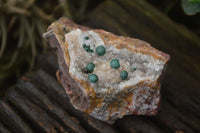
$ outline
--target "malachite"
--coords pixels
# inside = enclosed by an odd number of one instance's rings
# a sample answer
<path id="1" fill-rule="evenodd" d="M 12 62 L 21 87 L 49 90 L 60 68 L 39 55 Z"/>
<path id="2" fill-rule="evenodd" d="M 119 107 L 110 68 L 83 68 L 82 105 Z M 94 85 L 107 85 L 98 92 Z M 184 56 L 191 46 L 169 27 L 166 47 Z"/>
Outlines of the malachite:
<path id="1" fill-rule="evenodd" d="M 90 53 L 94 53 L 95 52 L 91 49 L 90 49 L 86 52 Z"/>
<path id="2" fill-rule="evenodd" d="M 95 83 L 99 82 L 98 81 L 98 76 L 95 74 L 90 74 L 88 77 L 90 82 Z"/>
<path id="3" fill-rule="evenodd" d="M 95 64 L 93 63 L 88 63 L 86 67 L 87 72 L 91 72 L 89 73 L 93 72 L 94 68 L 95 68 Z"/>
<path id="4" fill-rule="evenodd" d="M 96 51 L 97 55 L 102 56 L 106 53 L 106 50 L 104 46 L 98 46 L 96 49 Z"/>
<path id="5" fill-rule="evenodd" d="M 118 59 L 113 59 L 110 63 L 111 68 L 118 69 L 120 67 L 120 63 L 119 63 Z"/>
<path id="6" fill-rule="evenodd" d="M 94 52 L 90 47 L 90 46 L 85 45 L 87 44 L 82 44 L 82 46 L 85 50 L 86 51 L 89 53 L 94 53 Z"/>
<path id="7" fill-rule="evenodd" d="M 87 45 L 84 49 L 88 52 L 90 49 L 89 45 L 88 47 Z"/>
<path id="8" fill-rule="evenodd" d="M 87 36 L 83 39 L 88 40 L 89 40 L 89 37 Z"/>
<path id="9" fill-rule="evenodd" d="M 120 76 L 122 80 L 126 80 L 128 77 L 128 72 L 126 71 L 122 71 L 120 74 Z"/>
<path id="10" fill-rule="evenodd" d="M 134 72 L 137 68 L 133 68 Z"/>

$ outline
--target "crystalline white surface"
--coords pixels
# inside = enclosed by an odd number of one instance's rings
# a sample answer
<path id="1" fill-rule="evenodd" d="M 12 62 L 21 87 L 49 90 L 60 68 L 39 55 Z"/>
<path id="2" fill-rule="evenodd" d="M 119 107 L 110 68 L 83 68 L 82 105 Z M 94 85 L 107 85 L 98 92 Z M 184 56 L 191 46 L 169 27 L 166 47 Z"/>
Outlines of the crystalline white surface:
<path id="1" fill-rule="evenodd" d="M 163 68 L 164 62 L 158 59 L 156 59 L 149 55 L 145 55 L 140 53 L 135 53 L 125 48 L 120 50 L 113 45 L 105 45 L 103 41 L 98 34 L 92 31 L 82 32 L 79 28 L 65 35 L 66 40 L 69 45 L 68 49 L 70 58 L 70 65 L 69 70 L 70 74 L 80 80 L 88 81 L 88 74 L 84 73 L 85 68 L 88 63 L 92 62 L 95 64 L 94 73 L 99 77 L 99 81 L 96 83 L 88 83 L 93 87 L 97 93 L 101 93 L 107 90 L 105 88 L 115 88 L 118 92 L 125 87 L 131 86 L 136 84 L 141 81 L 148 80 L 152 81 L 156 81 L 160 75 Z M 95 51 L 96 47 L 103 45 L 106 49 L 106 54 L 103 56 L 98 56 Z M 110 61 L 113 59 L 118 59 L 120 63 L 120 68 L 114 69 L 110 67 Z M 120 72 L 124 70 L 127 71 L 129 75 L 127 80 L 121 80 L 120 76 Z M 94 53 L 89 53 L 82 48 L 82 44 L 90 45 L 90 48 L 94 50 Z M 83 39 L 88 35 L 89 40 Z M 136 70 L 132 69 L 136 68 Z"/>
<path id="2" fill-rule="evenodd" d="M 65 34 L 65 40 L 68 44 L 67 48 L 69 53 L 70 59 L 69 72 L 73 78 L 84 81 L 90 85 L 94 90 L 97 96 L 104 99 L 100 107 L 95 107 L 90 115 L 101 120 L 113 122 L 109 119 L 114 117 L 114 119 L 123 117 L 126 114 L 132 114 L 134 110 L 139 114 L 144 114 L 149 111 L 150 115 L 155 109 L 156 111 L 159 101 L 159 95 L 160 91 L 159 89 L 155 90 L 147 86 L 134 86 L 143 81 L 150 84 L 157 80 L 160 76 L 163 70 L 165 63 L 164 61 L 157 59 L 150 55 L 146 55 L 141 53 L 137 53 L 129 50 L 125 48 L 121 49 L 118 49 L 113 45 L 104 44 L 104 42 L 101 38 L 99 34 L 93 31 L 82 31 L 79 29 L 77 29 Z M 97 75 L 99 79 L 98 83 L 93 83 L 89 82 L 88 77 L 89 74 L 85 72 L 86 65 L 91 62 L 95 64 L 94 70 L 92 73 Z M 118 59 L 120 63 L 120 67 L 118 69 L 114 69 L 110 67 L 110 61 L 113 59 Z M 106 54 L 102 56 L 97 55 L 95 49 L 99 46 L 104 46 L 106 49 Z M 122 105 L 118 105 L 117 110 L 108 111 L 108 105 L 115 101 Z M 124 70 L 128 72 L 128 77 L 125 81 L 120 78 L 120 72 Z M 89 53 L 83 48 L 83 44 L 89 46 L 95 53 Z M 133 94 L 130 100 L 131 104 L 130 104 L 125 100 L 122 99 L 128 94 Z M 82 86 L 79 84 L 80 89 L 81 89 L 85 96 L 87 96 L 87 94 Z M 114 99 L 121 94 L 121 99 Z M 129 88 L 127 93 L 124 88 Z M 89 39 L 85 39 L 88 35 Z"/>

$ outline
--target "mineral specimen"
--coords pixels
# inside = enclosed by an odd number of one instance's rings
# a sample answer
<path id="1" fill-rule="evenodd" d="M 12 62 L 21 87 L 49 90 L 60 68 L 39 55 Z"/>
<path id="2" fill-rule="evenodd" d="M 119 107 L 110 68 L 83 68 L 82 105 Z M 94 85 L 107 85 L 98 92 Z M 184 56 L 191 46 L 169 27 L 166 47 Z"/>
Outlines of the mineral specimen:
<path id="1" fill-rule="evenodd" d="M 166 65 L 169 60 L 170 56 L 152 47 L 147 43 L 138 39 L 128 37 L 118 36 L 103 30 L 92 29 L 82 26 L 76 24 L 67 18 L 62 18 L 49 26 L 48 32 L 43 35 L 48 39 L 51 46 L 57 49 L 57 52 L 59 64 L 59 73 L 57 73 L 57 77 L 64 88 L 73 106 L 77 109 L 85 112 L 98 119 L 112 124 L 116 119 L 121 118 L 125 115 L 133 114 L 142 115 L 155 115 L 158 109 L 160 101 L 160 81 L 165 69 Z"/>

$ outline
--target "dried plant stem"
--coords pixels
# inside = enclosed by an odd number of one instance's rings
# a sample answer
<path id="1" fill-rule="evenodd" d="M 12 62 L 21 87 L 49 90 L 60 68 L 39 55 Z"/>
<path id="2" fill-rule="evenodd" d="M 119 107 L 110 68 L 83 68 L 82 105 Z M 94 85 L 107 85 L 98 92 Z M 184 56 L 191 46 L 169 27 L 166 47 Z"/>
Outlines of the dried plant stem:
<path id="1" fill-rule="evenodd" d="M 18 7 L 14 6 L 5 6 L 6 9 L 4 9 L 8 12 L 6 13 L 15 13 L 27 16 L 30 16 L 31 13 L 28 11 Z"/>
<path id="2" fill-rule="evenodd" d="M 64 11 L 64 15 L 67 17 L 72 18 L 72 14 L 70 13 L 69 2 L 68 0 L 59 0 L 61 6 L 63 7 Z"/>
<path id="3" fill-rule="evenodd" d="M 3 66 L 1 66 L 1 69 L 6 70 L 7 70 L 12 67 L 14 63 L 15 63 L 19 53 L 20 48 L 21 49 L 24 39 L 24 30 L 25 32 L 24 26 L 20 18 L 20 26 L 19 30 L 20 28 L 19 34 L 19 38 L 17 46 L 17 48 L 11 58 L 10 62 Z"/>
<path id="4" fill-rule="evenodd" d="M 5 19 L 3 15 L 1 15 L 0 26 L 2 34 L 2 39 L 0 53 L 0 60 L 2 56 L 3 55 L 6 44 L 7 36 L 7 31 L 5 21 Z"/>
<path id="5" fill-rule="evenodd" d="M 49 21 L 50 20 L 54 17 L 51 15 L 46 14 L 42 9 L 36 6 L 34 6 L 34 9 L 35 11 L 38 15 L 39 16 L 45 20 Z"/>
<path id="6" fill-rule="evenodd" d="M 24 8 L 27 9 L 34 4 L 35 0 L 26 0 L 28 1 L 24 4 Z"/>
<path id="7" fill-rule="evenodd" d="M 88 4 L 88 0 L 81 0 L 81 8 L 80 6 L 78 17 L 80 17 L 81 18 L 84 14 L 86 10 Z"/>
<path id="8" fill-rule="evenodd" d="M 31 45 L 31 50 L 32 54 L 31 59 L 30 66 L 29 70 L 33 70 L 31 69 L 33 68 L 36 56 L 36 45 L 35 47 L 36 43 L 35 45 L 34 34 L 33 35 L 34 32 L 35 24 L 32 20 L 32 24 L 31 27 L 26 19 L 23 19 L 24 23 L 27 33 L 29 42 Z"/>
<path id="9" fill-rule="evenodd" d="M 12 6 L 16 4 L 17 2 L 17 0 L 9 0 L 5 3 L 8 5 L 12 5 Z"/>
<path id="10" fill-rule="evenodd" d="M 44 33 L 46 28 L 43 23 L 39 20 L 37 20 L 36 23 L 36 27 L 38 31 L 41 38 L 42 38 L 43 33 Z M 43 52 L 46 51 L 47 47 L 46 41 L 43 39 L 42 40 Z"/>
<path id="11" fill-rule="evenodd" d="M 17 17 L 18 16 L 13 16 L 11 19 L 11 20 L 8 25 L 8 33 L 16 21 Z"/>

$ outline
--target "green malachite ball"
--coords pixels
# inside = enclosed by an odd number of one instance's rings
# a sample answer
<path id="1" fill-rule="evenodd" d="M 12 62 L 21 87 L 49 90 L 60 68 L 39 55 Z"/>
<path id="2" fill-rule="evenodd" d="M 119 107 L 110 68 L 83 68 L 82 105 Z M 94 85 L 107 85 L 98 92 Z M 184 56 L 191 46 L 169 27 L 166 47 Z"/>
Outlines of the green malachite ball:
<path id="1" fill-rule="evenodd" d="M 86 52 L 90 53 L 94 53 L 95 52 L 91 49 L 90 49 Z"/>
<path id="2" fill-rule="evenodd" d="M 88 52 L 90 50 L 90 46 L 86 46 L 84 49 Z"/>
<path id="3" fill-rule="evenodd" d="M 85 45 L 87 44 L 82 44 L 82 46 L 85 50 L 86 52 L 90 53 L 94 53 L 94 52 L 90 47 L 90 46 Z"/>
<path id="4" fill-rule="evenodd" d="M 95 74 L 90 74 L 89 77 L 88 77 L 90 82 L 94 83 L 98 82 L 98 76 Z"/>
<path id="5" fill-rule="evenodd" d="M 89 37 L 87 36 L 83 39 L 88 40 L 89 40 Z"/>
<path id="6" fill-rule="evenodd" d="M 126 71 L 122 71 L 120 74 L 120 76 L 122 80 L 126 80 L 128 77 L 128 72 Z"/>
<path id="7" fill-rule="evenodd" d="M 104 46 L 99 46 L 96 48 L 96 52 L 99 56 L 103 56 L 106 52 L 106 50 Z"/>
<path id="8" fill-rule="evenodd" d="M 133 68 L 134 72 L 137 68 Z"/>
<path id="9" fill-rule="evenodd" d="M 110 63 L 111 68 L 118 69 L 120 66 L 120 64 L 118 60 L 117 59 L 113 59 Z"/>
<path id="10" fill-rule="evenodd" d="M 94 63 L 88 63 L 86 67 L 87 72 L 91 72 L 89 73 L 93 72 L 95 65 Z"/>

